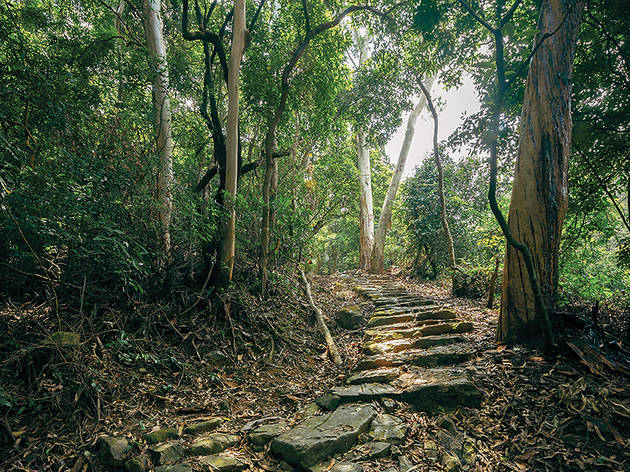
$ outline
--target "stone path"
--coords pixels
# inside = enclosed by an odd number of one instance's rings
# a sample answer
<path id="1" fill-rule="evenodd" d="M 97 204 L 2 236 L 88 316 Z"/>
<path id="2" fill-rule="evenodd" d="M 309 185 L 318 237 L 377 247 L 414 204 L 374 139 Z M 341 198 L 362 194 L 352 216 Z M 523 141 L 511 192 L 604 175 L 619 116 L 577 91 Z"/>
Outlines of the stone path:
<path id="1" fill-rule="evenodd" d="M 357 279 L 356 291 L 371 301 L 375 308 L 367 322 L 363 347 L 364 355 L 343 385 L 336 387 L 302 411 L 303 421 L 290 426 L 284 421 L 259 425 L 255 422 L 245 427 L 241 432 L 254 451 L 266 451 L 283 460 L 280 470 L 319 472 L 363 472 L 362 461 L 390 456 L 398 458 L 398 467 L 390 467 L 386 472 L 407 472 L 415 468 L 397 447 L 405 440 L 409 427 L 393 413 L 398 402 L 406 403 L 417 410 L 433 413 L 463 407 L 479 407 L 482 396 L 469 379 L 462 364 L 474 355 L 475 349 L 465 335 L 473 330 L 472 323 L 459 321 L 452 309 L 436 304 L 433 300 L 409 292 L 399 284 L 376 278 Z M 246 470 L 251 466 L 248 459 L 228 450 L 241 441 L 241 436 L 213 431 L 221 426 L 221 419 L 212 419 L 201 423 L 189 425 L 181 431 L 166 429 L 151 433 L 143 438 L 151 446 L 143 452 L 123 438 L 103 437 L 99 439 L 99 454 L 103 463 L 113 466 L 124 466 L 128 472 L 145 472 L 149 458 L 156 472 L 189 472 L 196 470 L 228 472 Z M 435 440 L 457 451 L 443 457 L 444 468 L 455 471 L 471 452 L 457 435 L 455 425 L 447 417 L 443 422 L 444 434 Z M 340 325 L 348 327 L 364 322 L 359 308 L 347 307 L 338 314 Z M 437 444 L 430 441 L 424 443 L 425 455 L 437 454 Z"/>

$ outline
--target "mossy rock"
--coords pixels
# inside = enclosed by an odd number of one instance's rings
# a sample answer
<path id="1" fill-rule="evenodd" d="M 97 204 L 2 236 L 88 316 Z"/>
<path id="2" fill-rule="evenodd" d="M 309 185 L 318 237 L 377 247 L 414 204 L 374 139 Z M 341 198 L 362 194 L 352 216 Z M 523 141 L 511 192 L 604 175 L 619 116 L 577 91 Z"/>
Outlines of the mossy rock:
<path id="1" fill-rule="evenodd" d="M 149 444 L 158 444 L 165 441 L 172 439 L 179 439 L 180 436 L 176 428 L 163 428 L 151 432 L 144 435 L 144 440 Z"/>

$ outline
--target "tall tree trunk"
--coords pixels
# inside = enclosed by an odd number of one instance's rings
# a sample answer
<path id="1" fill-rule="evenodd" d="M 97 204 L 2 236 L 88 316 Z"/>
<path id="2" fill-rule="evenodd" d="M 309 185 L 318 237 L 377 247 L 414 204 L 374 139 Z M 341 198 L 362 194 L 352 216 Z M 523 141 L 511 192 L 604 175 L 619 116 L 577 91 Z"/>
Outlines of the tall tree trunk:
<path id="1" fill-rule="evenodd" d="M 406 163 L 410 147 L 415 131 L 415 124 L 418 116 L 426 104 L 426 97 L 423 95 L 410 115 L 407 122 L 407 127 L 395 170 L 392 176 L 379 218 L 372 251 L 370 263 L 370 272 L 375 273 L 381 273 L 384 269 L 384 249 L 386 237 L 391 221 L 393 205 Z M 430 90 L 436 77 L 434 76 L 428 79 L 428 89 Z"/>
<path id="2" fill-rule="evenodd" d="M 449 263 L 452 269 L 456 269 L 456 263 L 453 238 L 448 224 L 444 184 L 444 179 L 442 163 L 439 155 L 438 138 L 438 115 L 431 98 L 430 92 L 424 85 L 421 79 L 417 79 L 419 84 L 427 101 L 427 104 L 431 112 L 434 121 L 433 144 L 433 149 L 434 159 L 438 173 L 438 190 L 441 209 L 441 221 L 447 244 Z"/>
<path id="3" fill-rule="evenodd" d="M 226 157 L 225 190 L 227 197 L 224 202 L 224 207 L 229 216 L 224 223 L 219 258 L 216 285 L 227 286 L 232 277 L 234 262 L 235 240 L 235 199 L 237 191 L 238 169 L 238 157 L 239 135 L 238 129 L 239 115 L 239 80 L 241 61 L 244 52 L 246 31 L 245 26 L 245 0 L 236 0 L 234 7 L 231 50 L 228 69 L 228 107 L 226 137 Z"/>
<path id="4" fill-rule="evenodd" d="M 145 33 L 149 52 L 149 63 L 153 81 L 153 101 L 155 118 L 156 144 L 159 161 L 157 192 L 160 233 L 160 246 L 162 263 L 170 264 L 172 260 L 170 229 L 172 205 L 171 187 L 173 178 L 172 161 L 172 155 L 173 147 L 171 133 L 171 118 L 170 103 L 168 95 L 169 83 L 165 42 L 163 36 L 160 12 L 161 4 L 160 0 L 144 0 Z"/>
<path id="5" fill-rule="evenodd" d="M 360 184 L 360 203 L 359 222 L 360 234 L 359 257 L 359 268 L 363 270 L 369 270 L 370 259 L 374 242 L 374 219 L 373 202 L 371 180 L 370 156 L 365 144 L 365 137 L 362 129 L 358 127 L 356 136 L 357 156 Z M 354 28 L 355 43 L 359 51 L 359 68 L 365 60 L 367 55 L 367 37 L 360 34 L 357 28 Z"/>
<path id="6" fill-rule="evenodd" d="M 542 301 L 546 307 L 555 307 L 558 276 L 558 257 L 562 226 L 566 215 L 568 198 L 567 176 L 572 127 L 571 112 L 571 79 L 574 55 L 583 5 L 571 0 L 545 0 L 542 5 L 538 25 L 539 33 L 534 44 L 540 44 L 531 61 L 526 86 L 519 135 L 519 143 L 508 222 L 509 231 L 517 241 L 529 248 L 536 278 L 539 282 Z M 529 341 L 540 336 L 542 320 L 524 257 L 511 243 L 507 248 L 503 276 L 501 310 L 496 340 L 509 343 Z"/>
<path id="7" fill-rule="evenodd" d="M 360 223 L 360 240 L 359 263 L 359 268 L 363 270 L 369 270 L 370 258 L 374 242 L 374 218 L 371 179 L 371 174 L 369 153 L 365 147 L 365 140 L 363 132 L 359 127 L 357 134 L 357 144 L 358 164 L 360 183 L 360 211 L 359 215 Z"/>

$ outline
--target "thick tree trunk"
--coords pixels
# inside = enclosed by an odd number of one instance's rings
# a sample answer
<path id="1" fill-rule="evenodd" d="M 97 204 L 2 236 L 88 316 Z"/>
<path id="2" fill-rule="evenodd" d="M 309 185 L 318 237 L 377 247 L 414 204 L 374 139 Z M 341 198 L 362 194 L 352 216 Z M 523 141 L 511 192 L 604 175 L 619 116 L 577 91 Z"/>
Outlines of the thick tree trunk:
<path id="1" fill-rule="evenodd" d="M 359 212 L 360 225 L 359 269 L 368 270 L 374 241 L 374 220 L 370 162 L 369 153 L 365 148 L 365 138 L 362 130 L 358 128 L 357 135 L 357 144 L 358 164 L 360 183 L 360 214 Z"/>
<path id="2" fill-rule="evenodd" d="M 172 155 L 173 147 L 171 135 L 171 118 L 170 103 L 168 95 L 169 83 L 165 42 L 163 36 L 160 12 L 161 4 L 160 0 L 144 0 L 145 32 L 149 54 L 149 63 L 153 81 L 152 86 L 156 136 L 156 145 L 159 161 L 157 192 L 160 233 L 160 246 L 162 263 L 170 264 L 172 260 L 170 229 L 172 205 L 171 187 L 173 178 L 172 161 Z"/>
<path id="3" fill-rule="evenodd" d="M 434 159 L 438 173 L 438 191 L 441 208 L 441 221 L 447 245 L 449 264 L 452 269 L 456 269 L 456 263 L 453 238 L 448 224 L 444 183 L 443 166 L 439 155 L 438 136 L 438 115 L 431 98 L 430 92 L 424 85 L 421 79 L 417 80 L 425 96 L 434 121 L 433 144 L 433 151 Z M 453 277 L 453 284 L 455 281 L 455 277 Z M 453 288 L 456 288 L 454 283 Z"/>
<path id="4" fill-rule="evenodd" d="M 381 273 L 384 269 L 384 251 L 385 241 L 391 222 L 393 205 L 406 163 L 406 162 L 415 131 L 415 124 L 418 116 L 426 104 L 426 97 L 423 95 L 410 115 L 407 122 L 407 126 L 403 143 L 399 155 L 396 167 L 391 179 L 386 197 L 383 204 L 374 240 L 370 263 L 370 272 L 375 273 Z M 432 88 L 435 76 L 428 79 L 427 84 L 428 90 Z"/>
<path id="5" fill-rule="evenodd" d="M 516 240 L 528 247 L 531 252 L 533 265 L 539 282 L 544 305 L 551 308 L 555 306 L 558 277 L 558 259 L 561 231 L 567 209 L 568 194 L 567 175 L 572 126 L 571 113 L 571 79 L 575 49 L 582 9 L 581 4 L 568 0 L 544 0 L 538 23 L 539 32 L 535 44 L 540 44 L 531 61 L 525 92 L 519 135 L 519 150 L 516 163 L 508 223 L 510 232 Z M 536 307 L 535 295 L 523 256 L 512 245 L 508 244 L 503 273 L 501 311 L 496 340 L 509 343 L 529 341 L 540 336 L 543 321 Z"/>
<path id="6" fill-rule="evenodd" d="M 244 52 L 246 31 L 245 26 L 245 0 L 236 0 L 234 8 L 231 51 L 229 59 L 228 74 L 228 107 L 226 137 L 226 158 L 225 189 L 226 195 L 224 207 L 229 215 L 224 223 L 217 271 L 217 285 L 227 286 L 232 277 L 234 262 L 235 240 L 235 199 L 237 191 L 238 169 L 238 155 L 239 135 L 238 131 L 239 113 L 239 80 L 241 60 Z"/>

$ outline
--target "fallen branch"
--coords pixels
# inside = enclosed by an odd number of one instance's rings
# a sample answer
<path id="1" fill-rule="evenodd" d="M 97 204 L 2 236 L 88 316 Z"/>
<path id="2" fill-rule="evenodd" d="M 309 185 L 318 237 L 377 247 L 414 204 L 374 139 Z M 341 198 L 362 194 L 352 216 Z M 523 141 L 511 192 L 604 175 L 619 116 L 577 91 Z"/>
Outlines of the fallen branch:
<path id="1" fill-rule="evenodd" d="M 303 283 L 304 283 L 307 299 L 316 316 L 316 322 L 318 327 L 325 339 L 327 346 L 328 352 L 335 365 L 342 365 L 342 361 L 334 341 L 323 318 L 322 312 L 315 304 L 312 297 L 309 283 L 304 271 L 300 268 L 298 268 Z"/>

